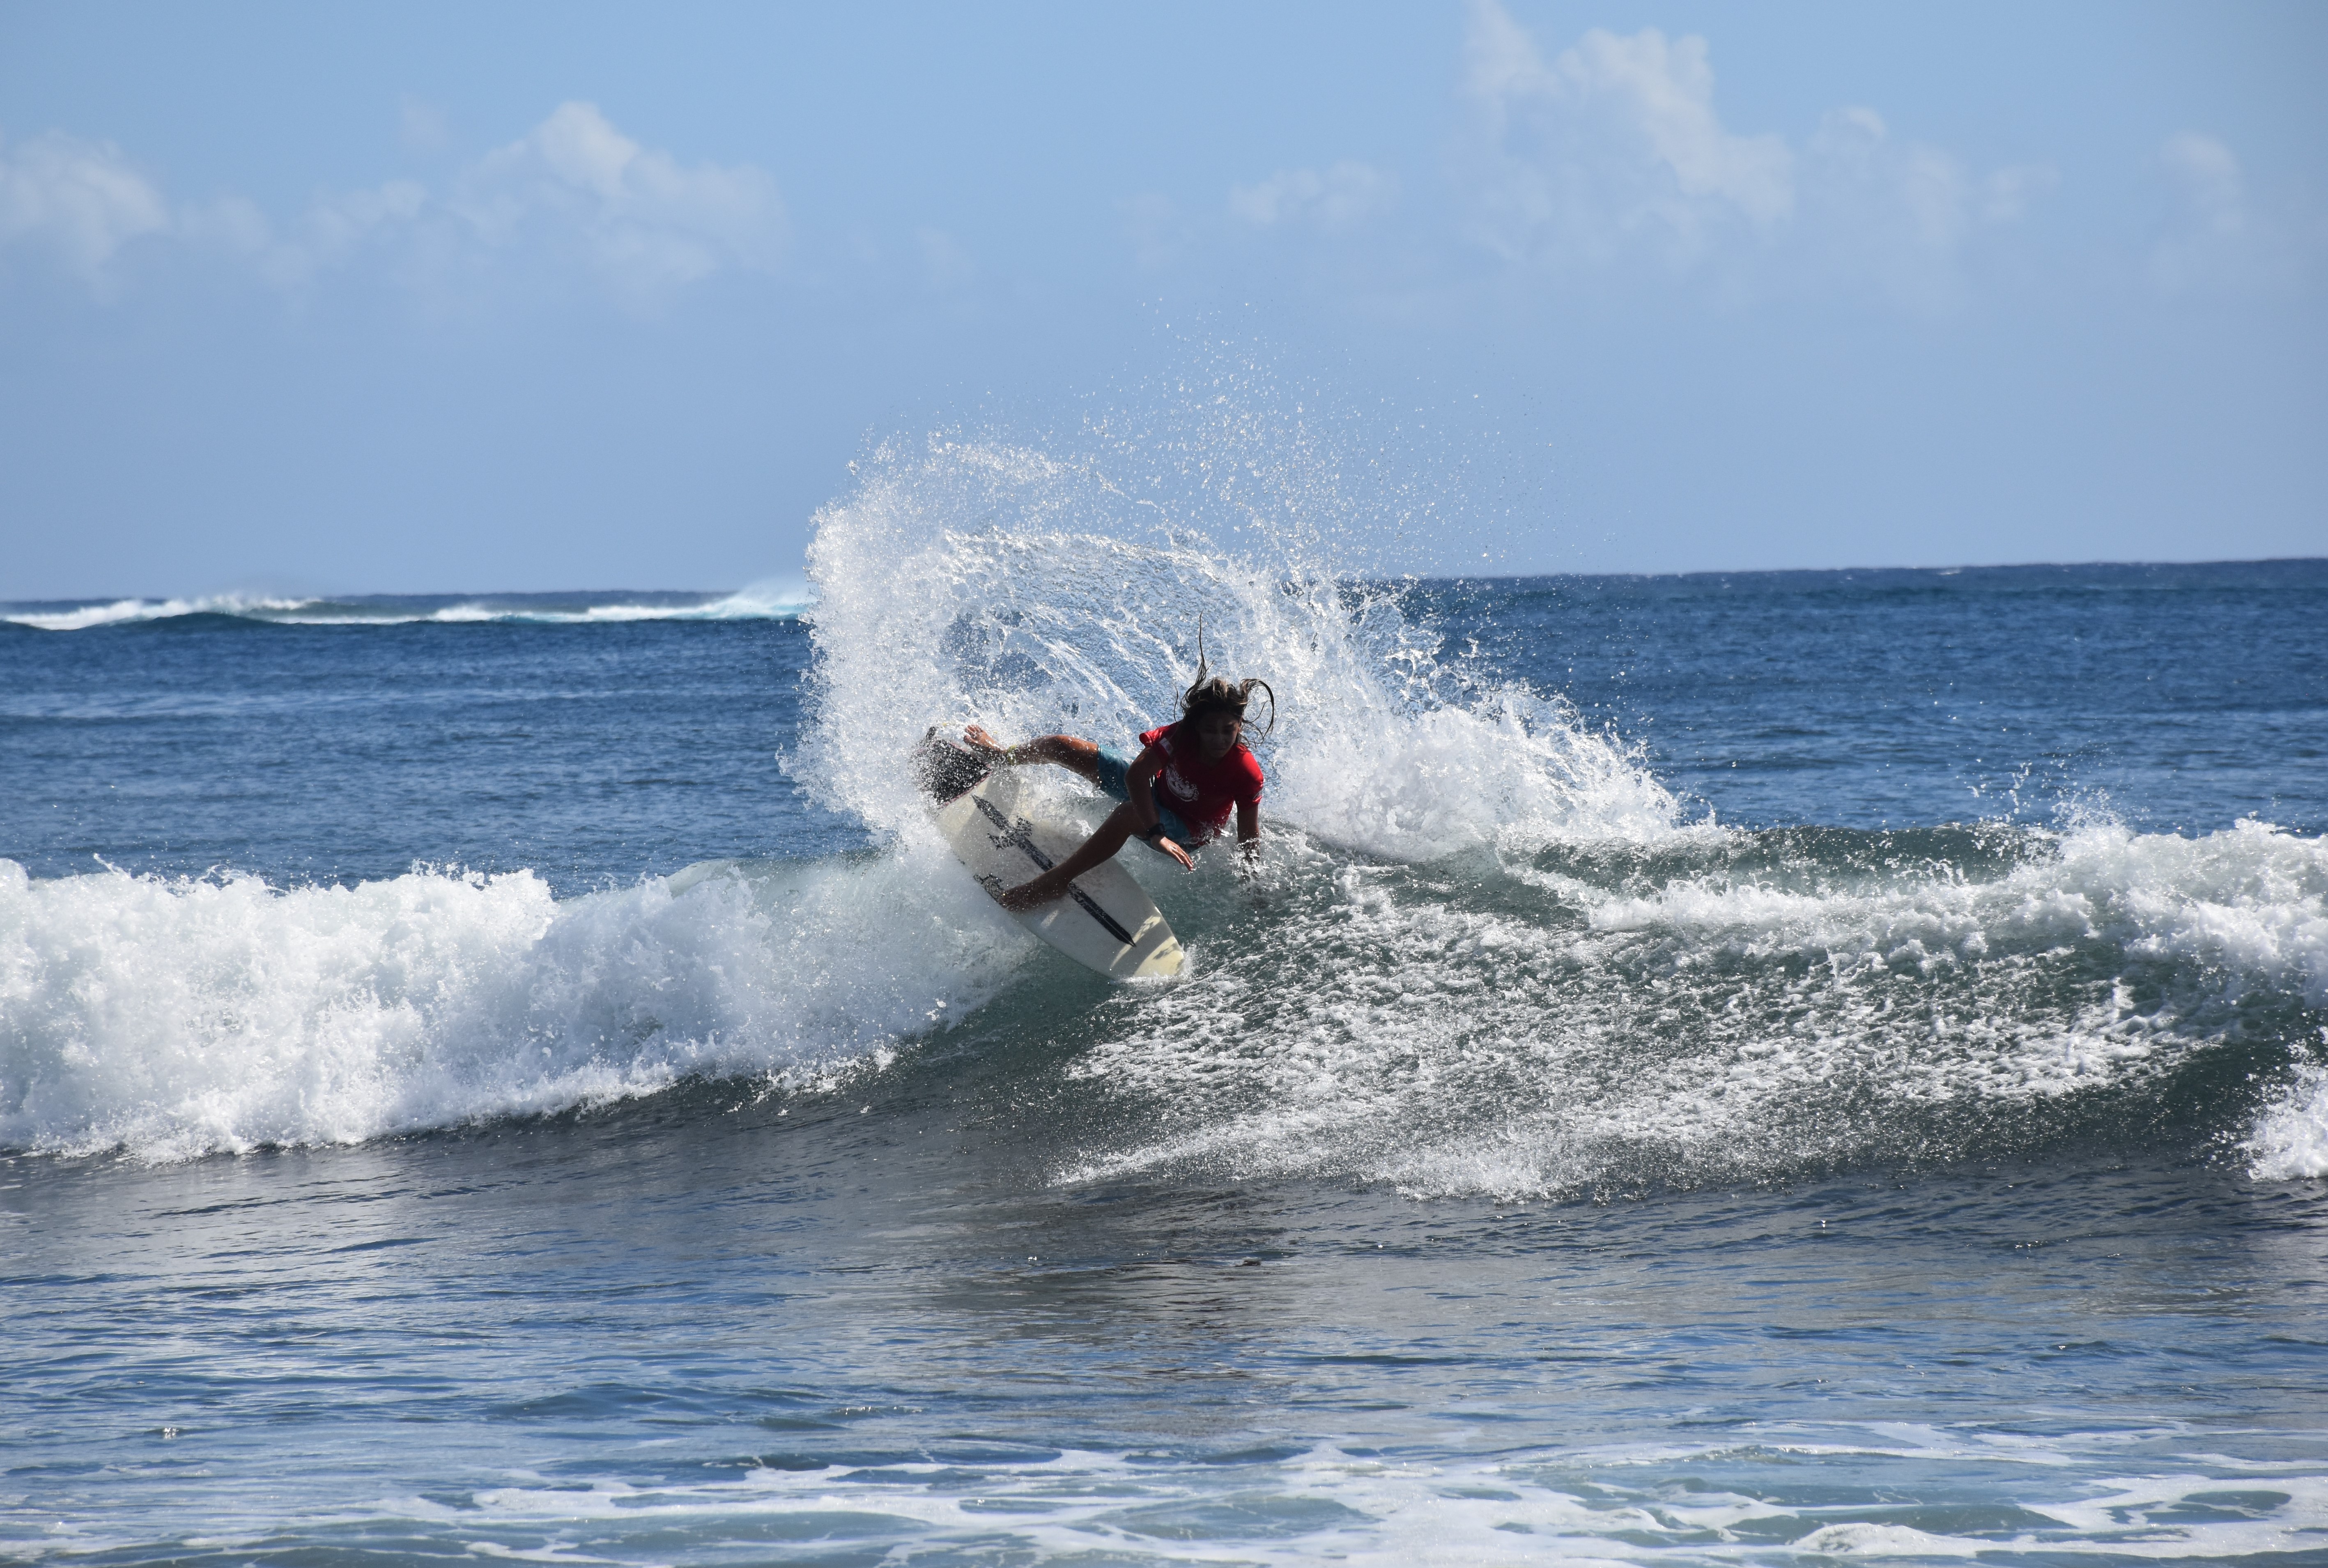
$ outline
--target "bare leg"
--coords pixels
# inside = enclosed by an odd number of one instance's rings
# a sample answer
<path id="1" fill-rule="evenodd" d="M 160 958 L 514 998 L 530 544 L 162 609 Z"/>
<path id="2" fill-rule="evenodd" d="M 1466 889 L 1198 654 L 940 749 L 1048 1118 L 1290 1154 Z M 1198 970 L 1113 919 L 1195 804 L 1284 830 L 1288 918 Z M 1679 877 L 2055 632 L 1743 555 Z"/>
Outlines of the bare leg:
<path id="1" fill-rule="evenodd" d="M 1006 910 L 1025 911 L 1064 897 L 1072 879 L 1112 858 L 1130 839 L 1134 826 L 1131 807 L 1120 804 L 1084 843 L 1065 859 L 1029 881 L 1001 894 L 1000 901 Z"/>
<path id="2" fill-rule="evenodd" d="M 1098 781 L 1099 748 L 1094 743 L 1076 737 L 1057 734 L 1037 737 L 1014 746 L 1005 747 L 981 726 L 967 726 L 962 736 L 968 746 L 995 756 L 1004 765 L 1013 765 L 1048 762 L 1065 767 L 1094 784 Z"/>

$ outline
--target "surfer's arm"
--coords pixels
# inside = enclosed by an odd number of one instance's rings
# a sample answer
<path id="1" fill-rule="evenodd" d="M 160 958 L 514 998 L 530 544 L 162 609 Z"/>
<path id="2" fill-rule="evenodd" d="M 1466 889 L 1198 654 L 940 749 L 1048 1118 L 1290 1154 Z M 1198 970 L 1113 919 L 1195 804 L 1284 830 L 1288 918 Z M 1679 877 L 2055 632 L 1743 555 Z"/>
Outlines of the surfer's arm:
<path id="1" fill-rule="evenodd" d="M 1257 801 L 1237 803 L 1236 829 L 1240 856 L 1238 870 L 1249 880 L 1259 872 L 1261 866 L 1261 838 Z"/>
<path id="2" fill-rule="evenodd" d="M 1166 756 L 1159 746 L 1151 744 L 1144 747 L 1126 771 L 1126 793 L 1133 819 L 1132 832 L 1146 843 L 1179 862 L 1186 869 L 1193 869 L 1193 859 L 1187 849 L 1160 832 L 1160 816 L 1153 796 L 1153 782 L 1167 762 Z"/>
<path id="3" fill-rule="evenodd" d="M 1167 760 L 1159 746 L 1151 744 L 1144 747 L 1126 770 L 1126 794 L 1133 811 L 1135 834 L 1144 839 L 1159 825 L 1160 816 L 1153 797 L 1153 784 Z"/>

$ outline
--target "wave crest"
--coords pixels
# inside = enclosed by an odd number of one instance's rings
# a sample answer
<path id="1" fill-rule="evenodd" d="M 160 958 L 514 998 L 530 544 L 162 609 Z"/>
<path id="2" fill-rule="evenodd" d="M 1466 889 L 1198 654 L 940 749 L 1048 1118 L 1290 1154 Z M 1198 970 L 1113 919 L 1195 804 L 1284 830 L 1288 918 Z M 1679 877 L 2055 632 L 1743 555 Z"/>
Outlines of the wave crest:
<path id="1" fill-rule="evenodd" d="M 793 619 L 814 600 L 803 584 L 773 579 L 730 593 L 580 593 L 449 596 L 360 596 L 338 598 L 232 594 L 184 597 L 0 604 L 0 622 L 43 631 L 79 631 L 211 615 L 272 624 L 374 626 L 426 624 L 603 624 L 648 621 Z"/>
<path id="2" fill-rule="evenodd" d="M 258 878 L 170 879 L 112 872 L 37 881 L 0 859 L 0 1146 L 71 1154 L 120 1146 L 155 1160 L 271 1145 L 332 1143 L 651 1094 L 690 1075 L 812 1074 L 885 1052 L 900 1038 L 959 1016 L 990 995 L 1028 944 L 1014 927 L 974 919 L 978 889 L 948 887 L 896 859 L 738 867 L 559 902 L 530 872 L 495 877 L 425 870 L 352 887 L 273 887 Z M 908 925 L 932 934 L 910 944 L 893 938 Z"/>

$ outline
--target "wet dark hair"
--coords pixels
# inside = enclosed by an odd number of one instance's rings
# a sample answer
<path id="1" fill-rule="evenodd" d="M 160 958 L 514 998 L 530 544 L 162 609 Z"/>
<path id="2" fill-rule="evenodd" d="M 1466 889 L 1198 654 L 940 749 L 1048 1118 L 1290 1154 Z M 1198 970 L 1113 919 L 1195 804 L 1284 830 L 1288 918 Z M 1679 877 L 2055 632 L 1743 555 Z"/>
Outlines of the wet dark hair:
<path id="1" fill-rule="evenodd" d="M 1240 740 L 1244 738 L 1244 730 L 1250 723 L 1244 717 L 1253 693 L 1256 689 L 1267 695 L 1271 709 L 1268 725 L 1260 732 L 1263 738 L 1273 730 L 1277 711 L 1273 690 L 1263 679 L 1250 678 L 1235 682 L 1225 677 L 1211 675 L 1204 649 L 1201 622 L 1198 628 L 1199 666 L 1194 681 L 1181 696 L 1182 717 L 1178 723 L 1191 728 L 1201 715 L 1217 710 L 1234 713 L 1240 722 Z"/>

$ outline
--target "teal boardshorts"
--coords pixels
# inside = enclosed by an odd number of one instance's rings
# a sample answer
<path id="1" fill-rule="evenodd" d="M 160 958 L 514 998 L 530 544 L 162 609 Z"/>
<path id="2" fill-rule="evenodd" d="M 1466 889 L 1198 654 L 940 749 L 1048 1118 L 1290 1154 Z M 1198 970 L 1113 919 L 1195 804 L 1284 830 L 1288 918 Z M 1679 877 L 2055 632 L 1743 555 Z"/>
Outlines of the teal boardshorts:
<path id="1" fill-rule="evenodd" d="M 1112 798 L 1129 803 L 1127 770 L 1135 757 L 1116 746 L 1102 743 L 1098 748 L 1098 784 Z M 1159 818 L 1166 834 L 1185 848 L 1193 849 L 1205 840 L 1208 835 L 1197 834 L 1173 809 L 1158 801 Z"/>

